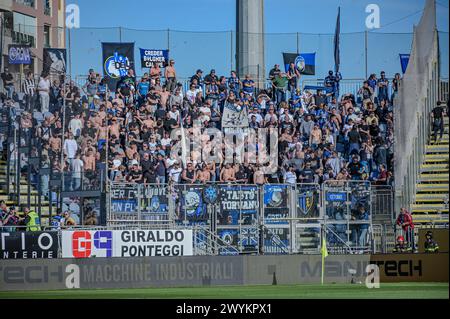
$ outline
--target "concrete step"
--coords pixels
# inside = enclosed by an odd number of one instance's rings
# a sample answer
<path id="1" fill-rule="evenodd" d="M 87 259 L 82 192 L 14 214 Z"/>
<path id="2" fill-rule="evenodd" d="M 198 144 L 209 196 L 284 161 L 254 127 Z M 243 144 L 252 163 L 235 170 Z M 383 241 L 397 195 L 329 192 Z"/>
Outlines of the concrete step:
<path id="1" fill-rule="evenodd" d="M 435 173 L 448 172 L 449 170 L 449 165 L 444 163 L 445 164 L 422 164 L 420 169 L 421 171 L 421 173 Z"/>
<path id="2" fill-rule="evenodd" d="M 439 140 L 439 139 L 436 141 L 434 141 L 434 138 L 430 138 L 429 142 L 428 140 L 428 145 L 439 145 L 444 146 L 449 145 L 449 138 L 447 137 L 443 137 L 443 139 Z"/>
<path id="3" fill-rule="evenodd" d="M 432 223 L 437 224 L 447 224 L 449 223 L 449 219 L 448 214 L 413 214 L 413 221 L 416 227 L 420 228 L 420 224 Z"/>
<path id="4" fill-rule="evenodd" d="M 446 145 L 426 145 L 426 152 L 427 154 L 434 153 L 449 153 L 449 146 L 448 144 Z"/>
<path id="5" fill-rule="evenodd" d="M 433 204 L 427 203 L 425 204 L 415 204 L 411 205 L 411 209 L 413 213 L 447 213 L 448 215 L 449 209 L 445 204 Z"/>
<path id="6" fill-rule="evenodd" d="M 449 175 L 447 174 L 420 174 L 419 178 L 419 182 L 449 182 Z"/>
<path id="7" fill-rule="evenodd" d="M 449 195 L 444 193 L 438 194 L 433 194 L 424 193 L 420 194 L 416 194 L 415 200 L 417 201 L 415 202 L 440 202 L 444 203 L 445 200 L 448 200 L 449 196 Z"/>
<path id="8" fill-rule="evenodd" d="M 444 192 L 448 193 L 449 189 L 449 185 L 448 183 L 446 184 L 442 183 L 444 184 L 418 184 L 417 187 L 417 191 L 420 192 Z"/>
<path id="9" fill-rule="evenodd" d="M 440 163 L 448 163 L 449 159 L 449 158 L 448 154 L 426 154 L 424 158 L 425 164 Z"/>

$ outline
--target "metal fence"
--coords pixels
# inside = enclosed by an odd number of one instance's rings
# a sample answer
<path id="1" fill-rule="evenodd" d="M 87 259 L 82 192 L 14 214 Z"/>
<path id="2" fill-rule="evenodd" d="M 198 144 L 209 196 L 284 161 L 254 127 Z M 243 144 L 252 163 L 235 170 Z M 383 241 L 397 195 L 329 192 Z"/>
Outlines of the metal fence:
<path id="1" fill-rule="evenodd" d="M 169 228 L 176 226 L 198 229 L 198 237 L 210 241 L 202 247 L 220 246 L 219 254 L 253 253 L 278 254 L 300 253 L 305 254 L 320 252 L 322 234 L 325 229 L 330 252 L 370 252 L 373 247 L 372 226 L 372 203 L 373 197 L 370 183 L 363 181 L 332 181 L 325 184 L 266 184 L 261 186 L 245 184 L 138 184 L 110 183 L 108 192 L 107 225 L 127 225 L 136 227 Z M 383 208 L 377 207 L 380 212 Z"/>

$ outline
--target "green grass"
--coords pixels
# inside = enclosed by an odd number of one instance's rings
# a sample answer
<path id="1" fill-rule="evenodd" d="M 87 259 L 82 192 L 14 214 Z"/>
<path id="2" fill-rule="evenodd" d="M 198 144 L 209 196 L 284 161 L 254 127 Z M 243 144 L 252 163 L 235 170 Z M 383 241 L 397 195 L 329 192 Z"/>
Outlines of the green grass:
<path id="1" fill-rule="evenodd" d="M 382 283 L 379 289 L 369 289 L 359 283 L 354 285 L 348 284 L 305 285 L 250 286 L 195 287 L 187 288 L 156 288 L 134 289 L 101 289 L 81 290 L 83 289 L 52 291 L 0 291 L 0 299 L 19 298 L 63 299 L 72 298 L 112 298 L 189 298 L 193 299 L 212 298 L 219 298 L 224 299 L 231 298 L 238 299 L 253 298 L 258 299 L 265 298 L 269 299 L 282 298 L 330 299 L 337 298 L 361 299 L 362 298 L 369 299 L 384 298 L 382 299 L 416 298 L 420 299 L 427 298 L 449 299 L 449 283 Z"/>

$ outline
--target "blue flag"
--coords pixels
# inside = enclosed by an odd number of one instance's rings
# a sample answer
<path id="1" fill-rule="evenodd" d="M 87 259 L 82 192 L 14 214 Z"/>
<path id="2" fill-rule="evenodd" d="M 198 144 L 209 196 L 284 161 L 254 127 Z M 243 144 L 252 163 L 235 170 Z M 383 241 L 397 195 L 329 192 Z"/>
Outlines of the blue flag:
<path id="1" fill-rule="evenodd" d="M 405 73 L 407 68 L 410 56 L 410 54 L 399 54 L 400 58 L 400 61 L 403 75 Z"/>
<path id="2" fill-rule="evenodd" d="M 141 67 L 144 68 L 150 68 L 156 63 L 158 63 L 160 68 L 166 67 L 168 63 L 169 54 L 169 50 L 156 49 L 144 49 L 140 48 L 141 60 Z"/>
<path id="3" fill-rule="evenodd" d="M 283 53 L 283 57 L 286 73 L 289 69 L 290 63 L 294 63 L 295 67 L 299 70 L 301 74 L 310 75 L 315 75 L 315 53 L 303 53 L 299 54 L 295 53 Z"/>

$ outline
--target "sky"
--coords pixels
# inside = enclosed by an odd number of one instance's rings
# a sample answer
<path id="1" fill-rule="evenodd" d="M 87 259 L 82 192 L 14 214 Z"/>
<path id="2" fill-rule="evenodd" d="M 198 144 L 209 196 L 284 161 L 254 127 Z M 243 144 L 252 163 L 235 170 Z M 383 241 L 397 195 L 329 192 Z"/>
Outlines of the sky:
<path id="1" fill-rule="evenodd" d="M 85 63 L 89 60 L 94 68 L 101 68 L 101 42 L 116 41 L 135 42 L 136 72 L 141 75 L 138 47 L 153 49 L 165 49 L 169 42 L 170 56 L 178 61 L 177 65 L 180 76 L 190 76 L 199 66 L 203 69 L 215 68 L 219 73 L 228 75 L 231 68 L 234 68 L 235 43 L 236 9 L 235 0 L 94 0 L 67 0 L 67 3 L 76 3 L 80 9 L 80 29 L 71 31 L 72 74 L 85 74 L 90 66 Z M 269 34 L 265 39 L 267 68 L 275 63 L 282 64 L 282 52 L 296 52 L 298 42 L 299 52 L 316 52 L 316 77 L 324 77 L 323 73 L 332 68 L 332 44 L 338 5 L 341 9 L 341 69 L 344 77 L 359 78 L 365 76 L 364 31 L 369 31 L 368 42 L 368 71 L 379 73 L 379 68 L 384 68 L 388 76 L 400 70 L 398 54 L 410 52 L 412 26 L 418 23 L 426 0 L 264 0 L 265 32 Z M 436 0 L 438 31 L 449 32 L 449 0 Z M 368 14 L 365 10 L 368 4 L 377 4 L 380 9 L 380 29 L 370 30 L 366 28 L 365 21 Z M 440 36 L 441 54 L 446 62 L 443 69 L 448 77 L 448 33 Z M 166 29 L 177 31 L 170 31 L 168 37 Z M 138 31 L 140 30 L 161 30 L 159 31 Z M 197 33 L 187 31 L 204 32 Z"/>

